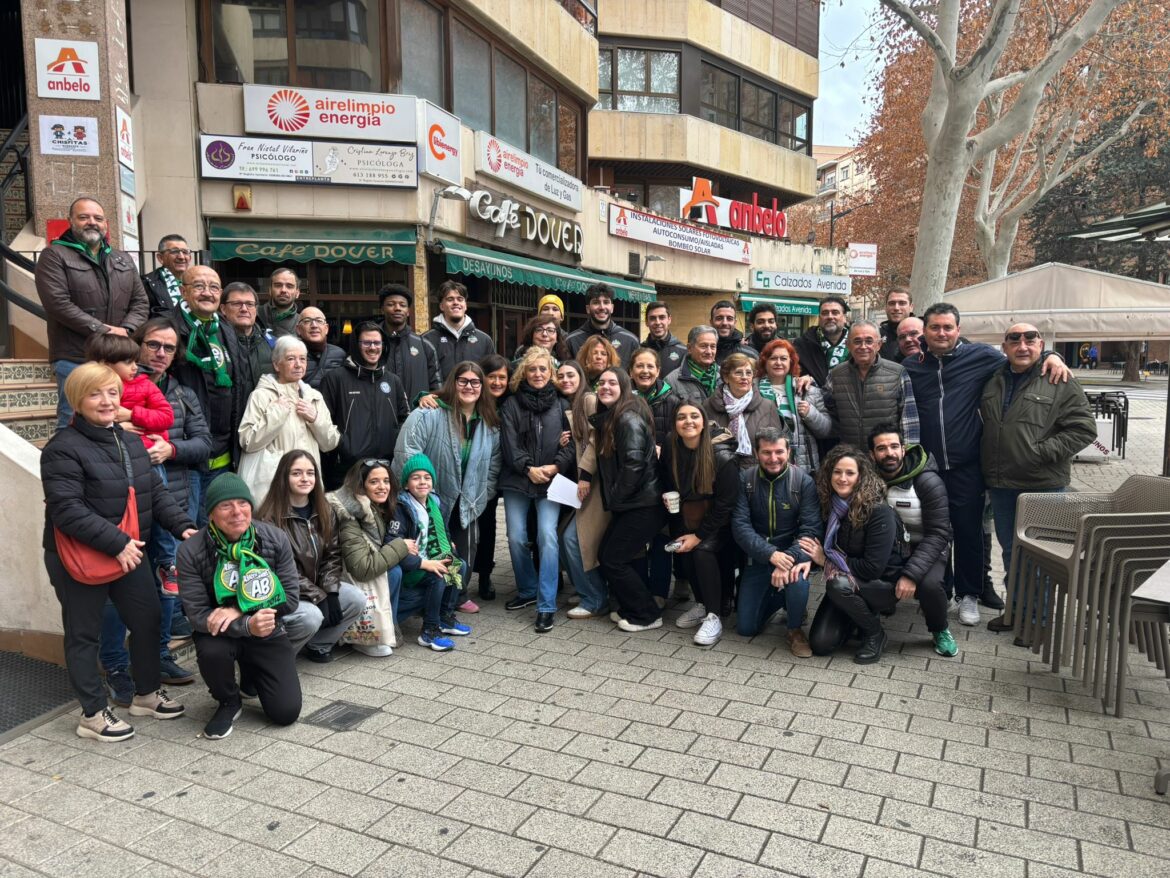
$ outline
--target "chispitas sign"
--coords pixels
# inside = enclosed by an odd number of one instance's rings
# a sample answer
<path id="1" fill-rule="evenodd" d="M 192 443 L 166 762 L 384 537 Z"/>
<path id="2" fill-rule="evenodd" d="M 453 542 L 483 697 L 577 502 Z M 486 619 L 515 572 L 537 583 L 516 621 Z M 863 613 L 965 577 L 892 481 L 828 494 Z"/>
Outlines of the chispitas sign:
<path id="1" fill-rule="evenodd" d="M 504 196 L 482 189 L 473 191 L 468 203 L 468 209 L 471 216 L 494 226 L 494 238 L 505 238 L 513 232 L 525 242 L 565 253 L 580 260 L 582 251 L 582 228 L 578 223 L 559 217 Z"/>

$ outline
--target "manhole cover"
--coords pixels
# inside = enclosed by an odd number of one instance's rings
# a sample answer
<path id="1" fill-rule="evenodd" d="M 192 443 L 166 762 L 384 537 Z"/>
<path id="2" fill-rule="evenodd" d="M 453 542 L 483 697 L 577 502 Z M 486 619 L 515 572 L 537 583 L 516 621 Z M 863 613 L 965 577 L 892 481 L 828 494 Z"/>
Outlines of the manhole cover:
<path id="1" fill-rule="evenodd" d="M 324 707 L 317 710 L 302 721 L 314 725 L 338 731 L 352 730 L 365 719 L 377 712 L 376 708 L 340 701 L 335 701 Z"/>

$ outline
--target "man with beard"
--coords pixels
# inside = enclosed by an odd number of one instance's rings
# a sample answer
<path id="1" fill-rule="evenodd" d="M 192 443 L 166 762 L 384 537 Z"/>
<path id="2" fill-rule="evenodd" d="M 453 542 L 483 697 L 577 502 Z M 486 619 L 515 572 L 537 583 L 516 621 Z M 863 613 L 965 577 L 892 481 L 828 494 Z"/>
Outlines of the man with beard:
<path id="1" fill-rule="evenodd" d="M 645 318 L 648 329 L 648 334 L 642 346 L 655 350 L 659 355 L 661 370 L 664 374 L 678 368 L 687 352 L 687 347 L 670 332 L 672 321 L 669 305 L 665 302 L 655 301 L 646 306 Z"/>
<path id="2" fill-rule="evenodd" d="M 379 300 L 384 319 L 381 329 L 384 343 L 384 364 L 388 371 L 398 376 L 401 380 L 409 402 L 414 407 L 422 395 L 439 390 L 441 383 L 437 353 L 432 345 L 411 330 L 409 320 L 414 295 L 406 286 L 399 284 L 388 284 L 379 291 Z"/>
<path id="3" fill-rule="evenodd" d="M 165 236 L 159 241 L 156 257 L 160 267 L 142 278 L 150 303 L 150 317 L 161 316 L 175 319 L 175 310 L 182 298 L 182 275 L 192 263 L 192 253 L 185 239 L 181 235 L 173 234 Z"/>
<path id="4" fill-rule="evenodd" d="M 764 346 L 776 336 L 778 317 L 775 306 L 769 303 L 759 302 L 754 305 L 748 315 L 748 325 L 751 329 L 751 333 L 747 343 L 759 353 L 763 351 Z"/>
<path id="5" fill-rule="evenodd" d="M 319 308 L 309 307 L 301 310 L 296 327 L 296 334 L 306 345 L 308 357 L 307 367 L 304 380 L 311 387 L 318 390 L 327 373 L 341 366 L 346 358 L 345 350 L 327 342 L 329 325 L 324 314 Z"/>
<path id="6" fill-rule="evenodd" d="M 421 337 L 433 346 L 437 354 L 440 378 L 444 380 L 457 363 L 470 360 L 477 362 L 495 351 L 495 343 L 488 334 L 476 328 L 472 320 L 467 314 L 467 288 L 457 281 L 448 280 L 439 285 L 438 293 L 440 315 L 433 319 L 433 328 Z"/>
<path id="7" fill-rule="evenodd" d="M 665 382 L 670 385 L 680 404 L 684 402 L 700 407 L 720 386 L 719 368 L 716 362 L 716 356 L 718 335 L 713 327 L 706 325 L 697 325 L 689 331 L 687 352 L 678 368 L 666 375 Z"/>
<path id="8" fill-rule="evenodd" d="M 950 658 L 958 653 L 958 646 L 949 631 L 947 619 L 948 599 L 943 585 L 946 563 L 949 556 L 951 536 L 946 488 L 937 470 L 933 457 L 917 444 L 905 445 L 900 428 L 893 424 L 880 424 L 868 436 L 869 452 L 887 487 L 887 502 L 894 510 L 908 535 L 911 551 L 894 586 L 890 610 L 897 600 L 914 598 L 918 600 L 938 654 Z"/>
<path id="9" fill-rule="evenodd" d="M 821 300 L 818 325 L 809 329 L 793 343 L 799 357 L 802 373 L 810 375 L 817 385 L 824 388 L 829 371 L 849 358 L 847 342 L 848 325 L 846 321 L 848 306 L 843 298 L 833 295 Z"/>
<path id="10" fill-rule="evenodd" d="M 630 361 L 639 344 L 637 337 L 621 327 L 612 319 L 613 307 L 613 293 L 611 288 L 602 282 L 589 287 L 586 292 L 587 300 L 586 309 L 589 319 L 585 325 L 573 331 L 566 337 L 566 343 L 572 356 L 576 358 L 585 341 L 592 335 L 600 335 L 612 344 L 619 356 L 622 368 L 628 370 Z"/>
<path id="11" fill-rule="evenodd" d="M 298 319 L 297 301 L 300 295 L 299 281 L 295 272 L 288 268 L 279 268 L 271 274 L 267 303 L 260 309 L 257 319 L 260 326 L 270 331 L 276 337 L 294 334 Z"/>
<path id="12" fill-rule="evenodd" d="M 108 226 L 104 210 L 99 202 L 84 195 L 73 202 L 69 210 L 70 228 L 41 252 L 36 266 L 35 283 L 38 295 L 45 310 L 49 353 L 58 384 L 57 429 L 65 428 L 73 413 L 64 393 L 64 383 L 69 374 L 85 360 L 85 343 L 92 334 L 107 333 L 128 336 L 150 317 L 149 300 L 134 262 L 126 253 L 112 249 L 107 241 Z"/>
<path id="13" fill-rule="evenodd" d="M 736 328 L 736 318 L 737 310 L 734 304 L 728 300 L 719 300 L 712 308 L 710 313 L 711 323 L 716 330 L 718 337 L 717 343 L 716 364 L 721 365 L 726 358 L 734 353 L 742 353 L 754 360 L 758 358 L 759 352 L 744 341 L 743 333 Z"/>
<path id="14" fill-rule="evenodd" d="M 273 374 L 272 353 L 276 338 L 269 330 L 265 330 L 257 324 L 258 301 L 256 292 L 249 284 L 242 282 L 228 283 L 224 290 L 220 307 L 220 316 L 234 329 L 248 373 L 244 383 L 248 393 L 255 388 L 263 374 Z"/>
<path id="15" fill-rule="evenodd" d="M 887 319 L 879 325 L 881 344 L 880 354 L 885 360 L 900 361 L 898 340 L 897 336 L 901 322 L 913 315 L 911 298 L 909 288 L 904 286 L 898 286 L 889 290 L 886 296 L 885 307 Z"/>

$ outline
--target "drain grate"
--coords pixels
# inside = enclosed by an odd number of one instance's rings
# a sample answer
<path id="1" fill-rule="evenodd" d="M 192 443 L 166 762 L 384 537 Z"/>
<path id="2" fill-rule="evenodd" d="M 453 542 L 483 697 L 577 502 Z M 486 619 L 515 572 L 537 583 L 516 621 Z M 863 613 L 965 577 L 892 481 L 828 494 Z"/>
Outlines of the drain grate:
<path id="1" fill-rule="evenodd" d="M 340 701 L 335 701 L 314 712 L 302 721 L 314 725 L 338 731 L 344 731 L 353 729 L 367 718 L 377 712 L 376 708 Z"/>
<path id="2" fill-rule="evenodd" d="M 76 695 L 71 686 L 64 668 L 19 654 L 8 652 L 0 652 L 0 691 L 4 692 L 4 698 L 0 702 L 0 734 L 13 730 L 54 710 L 74 701 Z"/>

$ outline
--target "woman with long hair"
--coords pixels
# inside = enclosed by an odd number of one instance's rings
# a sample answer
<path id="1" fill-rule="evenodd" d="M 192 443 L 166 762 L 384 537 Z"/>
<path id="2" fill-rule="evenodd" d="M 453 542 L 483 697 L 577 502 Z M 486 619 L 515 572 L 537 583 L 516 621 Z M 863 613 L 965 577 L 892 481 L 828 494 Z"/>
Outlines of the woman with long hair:
<path id="1" fill-rule="evenodd" d="M 572 406 L 579 394 L 587 390 L 583 369 L 577 361 L 572 359 L 562 361 L 556 369 L 555 382 L 559 393 L 570 402 Z"/>
<path id="2" fill-rule="evenodd" d="M 587 386 L 593 390 L 601 373 L 607 369 L 617 368 L 621 366 L 621 359 L 613 345 L 604 337 L 600 335 L 590 335 L 577 353 L 576 359 L 583 369 Z"/>
<path id="3" fill-rule="evenodd" d="M 483 601 L 495 601 L 496 591 L 491 580 L 495 565 L 495 554 L 499 493 L 497 489 L 486 502 L 485 506 L 477 521 L 478 536 L 476 553 L 472 564 L 478 580 L 478 597 Z M 479 364 L 485 375 L 485 388 L 494 401 L 498 412 L 510 393 L 511 366 L 503 356 L 493 353 L 480 360 Z"/>
<path id="4" fill-rule="evenodd" d="M 337 517 L 327 500 L 315 458 L 306 451 L 295 449 L 284 454 L 278 463 L 272 482 L 256 513 L 256 519 L 269 522 L 284 532 L 290 541 L 299 577 L 299 605 L 284 620 L 293 649 L 316 663 L 332 662 L 332 651 L 342 635 L 359 616 L 366 603 L 365 594 L 351 583 L 342 581 L 342 558 Z"/>
<path id="5" fill-rule="evenodd" d="M 682 577 L 692 583 L 698 594 L 697 602 L 675 622 L 682 629 L 699 627 L 693 639 L 697 645 L 709 646 L 719 641 L 722 634 L 721 611 L 730 605 L 734 571 L 721 560 L 730 542 L 730 518 L 739 496 L 740 484 L 739 469 L 733 453 L 724 445 L 714 446 L 703 409 L 685 402 L 677 408 L 670 435 L 664 444 L 659 470 L 664 491 L 677 491 L 680 496 L 680 514 L 671 515 L 670 529 L 677 545 L 676 556 L 680 564 Z"/>
<path id="6" fill-rule="evenodd" d="M 560 321 L 553 313 L 538 314 L 527 321 L 520 333 L 520 345 L 517 349 L 513 363 L 517 364 L 535 345 L 544 349 L 553 357 L 555 364 L 570 359 L 571 355 L 560 331 Z"/>
<path id="7" fill-rule="evenodd" d="M 747 469 L 757 465 L 752 448 L 752 437 L 761 429 L 767 427 L 783 429 L 775 404 L 762 398 L 754 384 L 756 365 L 752 358 L 743 353 L 733 353 L 724 360 L 720 367 L 721 385 L 703 404 L 704 411 L 712 422 L 730 435 L 728 441 L 742 469 Z"/>
<path id="8" fill-rule="evenodd" d="M 859 628 L 862 642 L 853 662 L 865 665 L 879 660 L 887 640 L 876 607 L 886 607 L 886 593 L 892 593 L 903 562 L 903 529 L 893 509 L 885 502 L 886 485 L 866 454 L 851 446 L 838 445 L 825 456 L 815 480 L 826 527 L 824 543 L 812 537 L 802 537 L 798 544 L 813 562 L 824 567 L 826 596 L 819 607 L 810 628 L 809 642 L 814 655 L 829 655 L 843 644 Z"/>
<path id="9" fill-rule="evenodd" d="M 417 409 L 408 417 L 399 434 L 394 451 L 394 466 L 397 475 L 408 458 L 423 454 L 434 464 L 437 480 L 433 490 L 442 498 L 442 512 L 447 535 L 456 553 L 469 567 L 474 566 L 478 537 L 476 523 L 494 492 L 501 464 L 500 447 L 500 422 L 494 398 L 484 391 L 486 378 L 483 369 L 474 361 L 462 361 L 451 371 L 437 395 L 437 408 Z M 458 601 L 460 612 L 478 613 L 478 606 L 469 598 L 465 578 Z"/>
<path id="10" fill-rule="evenodd" d="M 599 549 L 600 566 L 618 606 L 617 623 L 622 630 L 636 632 L 661 627 L 661 610 L 639 571 L 639 561 L 652 537 L 665 525 L 667 514 L 662 500 L 652 416 L 644 400 L 634 394 L 629 378 L 623 369 L 608 368 L 597 378 L 597 412 L 590 418 L 596 433 L 598 473 L 603 504 L 612 516 Z"/>
<path id="11" fill-rule="evenodd" d="M 826 439 L 832 432 L 831 420 L 826 410 L 822 392 L 814 383 L 802 392 L 797 389 L 795 379 L 801 378 L 800 359 L 794 347 L 787 339 L 774 339 L 765 345 L 756 364 L 759 396 L 775 403 L 780 418 L 790 438 L 792 453 L 791 461 L 813 474 L 819 464 L 820 456 L 816 439 Z"/>

